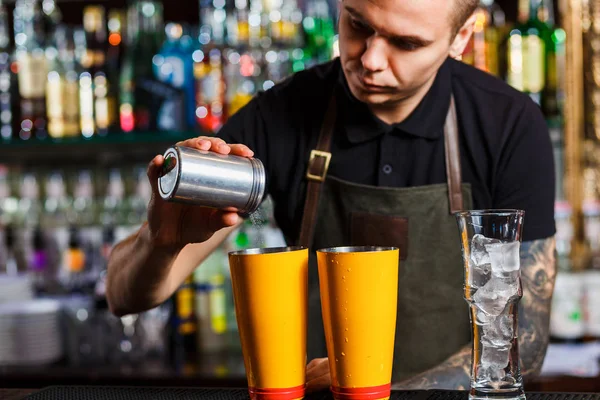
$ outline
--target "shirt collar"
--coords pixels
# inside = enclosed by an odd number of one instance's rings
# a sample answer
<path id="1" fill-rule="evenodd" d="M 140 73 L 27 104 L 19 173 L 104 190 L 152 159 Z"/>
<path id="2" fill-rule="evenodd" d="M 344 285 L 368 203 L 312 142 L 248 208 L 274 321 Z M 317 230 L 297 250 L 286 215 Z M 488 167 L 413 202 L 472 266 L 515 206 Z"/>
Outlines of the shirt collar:
<path id="1" fill-rule="evenodd" d="M 341 101 L 338 107 L 338 115 L 342 116 L 343 124 L 348 140 L 352 143 L 361 143 L 375 138 L 386 133 L 407 134 L 428 139 L 436 139 L 442 135 L 451 96 L 451 67 L 449 59 L 442 64 L 430 89 L 415 110 L 402 122 L 395 124 L 387 124 L 374 116 L 365 104 L 359 101 L 352 95 L 341 67 L 337 92 L 338 97 Z"/>

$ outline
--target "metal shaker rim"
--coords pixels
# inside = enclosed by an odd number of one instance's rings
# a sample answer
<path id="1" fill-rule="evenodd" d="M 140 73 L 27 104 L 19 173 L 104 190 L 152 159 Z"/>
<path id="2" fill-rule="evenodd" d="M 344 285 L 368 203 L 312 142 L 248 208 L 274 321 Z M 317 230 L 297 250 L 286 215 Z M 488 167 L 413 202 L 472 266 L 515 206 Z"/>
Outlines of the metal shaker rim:
<path id="1" fill-rule="evenodd" d="M 161 197 L 165 200 L 170 200 L 176 192 L 180 181 L 181 169 L 181 163 L 180 150 L 178 146 L 174 146 L 168 149 L 167 149 L 163 156 L 164 160 L 161 175 L 158 181 L 158 190 Z"/>
<path id="2" fill-rule="evenodd" d="M 264 166 L 259 160 L 254 158 L 250 158 L 250 163 L 251 161 L 254 176 L 251 194 L 248 200 L 248 202 L 244 210 L 240 210 L 240 214 L 244 216 L 252 213 L 256 211 L 260 206 L 262 202 L 264 196 L 266 181 L 266 174 Z"/>

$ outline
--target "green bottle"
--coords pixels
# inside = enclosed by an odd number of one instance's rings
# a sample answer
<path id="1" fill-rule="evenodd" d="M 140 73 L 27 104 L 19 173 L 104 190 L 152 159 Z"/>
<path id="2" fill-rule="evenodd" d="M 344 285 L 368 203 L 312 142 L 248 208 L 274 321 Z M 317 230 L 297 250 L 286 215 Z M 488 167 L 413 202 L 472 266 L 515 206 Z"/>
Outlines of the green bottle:
<path id="1" fill-rule="evenodd" d="M 507 77 L 508 83 L 517 89 L 529 94 L 538 105 L 542 105 L 542 93 L 546 87 L 547 67 L 547 50 L 552 47 L 552 31 L 548 25 L 541 20 L 539 15 L 542 8 L 542 0 L 529 0 L 529 15 L 526 21 L 517 25 L 509 34 L 508 49 L 508 68 Z"/>

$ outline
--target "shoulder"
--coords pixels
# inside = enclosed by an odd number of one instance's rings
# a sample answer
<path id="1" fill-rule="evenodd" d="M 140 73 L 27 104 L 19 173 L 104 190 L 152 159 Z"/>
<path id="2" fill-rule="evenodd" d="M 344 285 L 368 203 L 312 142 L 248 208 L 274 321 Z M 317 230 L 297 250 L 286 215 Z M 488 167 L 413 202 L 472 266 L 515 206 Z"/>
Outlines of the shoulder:
<path id="1" fill-rule="evenodd" d="M 548 129 L 541 109 L 529 96 L 513 88 L 502 80 L 485 72 L 455 60 L 449 60 L 452 73 L 452 88 L 457 102 L 457 106 L 462 125 L 466 127 L 465 131 L 487 142 L 491 146 L 497 148 L 525 134 L 530 134 L 538 138 L 548 136 Z"/>
<path id="2" fill-rule="evenodd" d="M 536 105 L 528 95 L 515 89 L 504 81 L 474 67 L 455 60 L 448 59 L 452 73 L 452 83 L 453 91 L 461 98 L 460 100 L 475 111 L 488 112 L 487 118 L 496 119 L 504 125 L 514 121 L 524 114 L 529 114 L 534 118 L 543 120 L 543 115 L 540 108 Z"/>
<path id="3" fill-rule="evenodd" d="M 309 69 L 295 73 L 272 88 L 258 94 L 257 99 L 261 106 L 272 106 L 276 108 L 294 106 L 296 114 L 299 110 L 296 106 L 300 106 L 301 109 L 312 108 L 311 105 L 317 106 L 322 98 L 328 98 L 338 80 L 341 67 L 338 59 L 326 63 L 318 65 Z"/>

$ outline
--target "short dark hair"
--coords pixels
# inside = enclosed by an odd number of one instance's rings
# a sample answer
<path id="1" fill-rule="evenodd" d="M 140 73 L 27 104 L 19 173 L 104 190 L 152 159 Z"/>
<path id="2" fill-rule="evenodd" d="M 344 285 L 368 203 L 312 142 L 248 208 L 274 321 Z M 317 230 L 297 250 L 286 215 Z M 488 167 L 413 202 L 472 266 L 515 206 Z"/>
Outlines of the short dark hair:
<path id="1" fill-rule="evenodd" d="M 455 0 L 453 15 L 453 23 L 454 33 L 456 34 L 467 20 L 473 13 L 479 4 L 479 0 Z"/>

